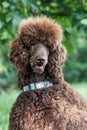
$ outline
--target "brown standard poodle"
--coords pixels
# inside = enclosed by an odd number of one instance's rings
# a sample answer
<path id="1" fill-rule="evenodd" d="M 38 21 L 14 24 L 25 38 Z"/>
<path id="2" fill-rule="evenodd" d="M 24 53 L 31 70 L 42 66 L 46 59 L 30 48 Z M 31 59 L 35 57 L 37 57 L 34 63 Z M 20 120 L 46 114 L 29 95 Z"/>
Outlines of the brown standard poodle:
<path id="1" fill-rule="evenodd" d="M 18 86 L 22 89 L 24 90 L 19 96 L 13 106 L 10 114 L 9 125 L 9 130 L 87 130 L 87 105 L 80 95 L 71 88 L 68 83 L 65 82 L 63 77 L 62 68 L 66 59 L 66 49 L 61 43 L 63 32 L 63 31 L 60 25 L 55 22 L 55 21 L 45 17 L 35 17 L 33 18 L 29 18 L 22 21 L 19 27 L 18 33 L 18 37 L 12 42 L 11 49 L 10 59 L 17 69 L 18 73 Z"/>

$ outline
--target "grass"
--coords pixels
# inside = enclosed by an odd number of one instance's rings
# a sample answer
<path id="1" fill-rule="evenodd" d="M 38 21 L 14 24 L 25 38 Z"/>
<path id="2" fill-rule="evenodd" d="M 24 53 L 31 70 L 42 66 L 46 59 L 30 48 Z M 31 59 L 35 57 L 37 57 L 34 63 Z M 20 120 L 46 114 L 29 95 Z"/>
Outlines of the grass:
<path id="1" fill-rule="evenodd" d="M 8 125 L 9 113 L 12 106 L 12 105 L 16 99 L 16 98 L 19 94 L 21 92 L 15 89 L 10 89 L 5 93 L 0 94 L 0 130 L 8 130 Z M 84 98 L 85 99 L 87 100 L 87 83 L 81 83 L 77 84 L 72 84 L 73 88 L 79 92 Z"/>
<path id="2" fill-rule="evenodd" d="M 87 101 L 87 83 L 75 83 L 71 85 L 73 86 L 72 87 L 81 94 L 83 98 Z"/>
<path id="3" fill-rule="evenodd" d="M 20 92 L 14 89 L 9 89 L 6 93 L 0 94 L 0 130 L 8 130 L 8 127 L 9 113 L 12 105 L 19 93 Z"/>

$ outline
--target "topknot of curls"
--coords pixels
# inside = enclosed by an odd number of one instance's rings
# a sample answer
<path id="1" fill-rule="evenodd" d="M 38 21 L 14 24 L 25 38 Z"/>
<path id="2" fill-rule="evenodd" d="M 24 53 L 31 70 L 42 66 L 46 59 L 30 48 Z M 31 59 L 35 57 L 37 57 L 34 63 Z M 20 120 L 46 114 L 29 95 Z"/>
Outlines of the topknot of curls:
<path id="1" fill-rule="evenodd" d="M 22 20 L 19 26 L 18 34 L 20 39 L 22 40 L 23 44 L 24 44 L 28 47 L 30 47 L 32 45 L 36 44 L 41 43 L 48 47 L 51 50 L 55 50 L 56 48 L 61 42 L 63 34 L 63 31 L 60 25 L 53 20 L 44 16 L 45 17 L 34 17 Z"/>

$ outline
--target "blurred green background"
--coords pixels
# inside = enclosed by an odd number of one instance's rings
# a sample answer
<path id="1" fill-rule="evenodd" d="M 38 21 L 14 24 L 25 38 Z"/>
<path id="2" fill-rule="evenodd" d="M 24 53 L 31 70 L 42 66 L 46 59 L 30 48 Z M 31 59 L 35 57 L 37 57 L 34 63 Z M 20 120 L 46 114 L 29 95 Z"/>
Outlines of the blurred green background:
<path id="1" fill-rule="evenodd" d="M 67 49 L 68 52 L 67 59 L 66 63 L 64 67 L 64 72 L 65 80 L 72 84 L 73 87 L 86 99 L 87 99 L 87 0 L 72 0 L 74 1 L 68 0 L 7 0 L 0 0 L 0 130 L 7 130 L 8 128 L 8 122 L 9 112 L 12 105 L 17 96 L 20 92 L 15 86 L 17 86 L 17 73 L 15 69 L 9 60 L 10 46 L 10 41 L 16 37 L 17 35 L 17 29 L 21 19 L 26 18 L 31 16 L 44 15 L 45 15 L 56 20 L 63 28 L 64 32 L 63 43 Z"/>

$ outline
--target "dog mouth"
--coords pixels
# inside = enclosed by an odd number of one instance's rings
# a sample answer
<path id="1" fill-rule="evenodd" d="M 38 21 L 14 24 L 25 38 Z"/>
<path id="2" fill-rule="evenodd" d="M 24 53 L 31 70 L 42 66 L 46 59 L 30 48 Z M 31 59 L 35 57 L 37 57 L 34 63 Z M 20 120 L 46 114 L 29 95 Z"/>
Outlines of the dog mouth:
<path id="1" fill-rule="evenodd" d="M 31 65 L 32 68 L 34 73 L 38 74 L 42 74 L 44 71 L 45 66 L 41 65 Z"/>
<path id="2" fill-rule="evenodd" d="M 42 57 L 42 59 L 37 57 L 38 58 L 32 58 L 31 56 L 30 60 L 30 64 L 32 69 L 34 73 L 38 74 L 42 74 L 44 71 L 47 64 L 47 59 Z"/>
<path id="3" fill-rule="evenodd" d="M 33 69 L 35 70 L 33 71 L 39 74 L 40 72 L 40 74 L 43 73 L 44 69 L 44 67 L 42 66 L 35 65 Z"/>

